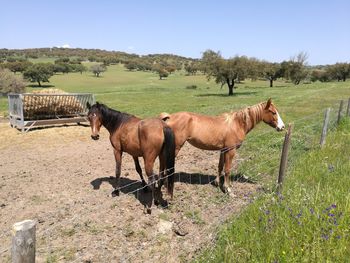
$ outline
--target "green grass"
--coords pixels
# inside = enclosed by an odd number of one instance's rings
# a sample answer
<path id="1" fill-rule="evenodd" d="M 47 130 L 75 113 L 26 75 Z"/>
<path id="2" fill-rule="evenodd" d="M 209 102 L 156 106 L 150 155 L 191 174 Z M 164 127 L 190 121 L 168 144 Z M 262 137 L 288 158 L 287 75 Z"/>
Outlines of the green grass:
<path id="1" fill-rule="evenodd" d="M 143 117 L 155 116 L 161 112 L 190 111 L 199 112 L 207 114 L 217 114 L 228 111 L 234 110 L 266 100 L 272 96 L 286 122 L 315 112 L 331 104 L 340 99 L 345 99 L 350 96 L 350 90 L 348 82 L 341 82 L 306 84 L 295 86 L 289 83 L 276 81 L 274 88 L 268 88 L 267 81 L 252 81 L 248 80 L 238 85 L 235 96 L 227 97 L 227 87 L 222 88 L 213 81 L 208 81 L 204 75 L 185 76 L 184 72 L 176 72 L 163 80 L 159 80 L 157 74 L 149 72 L 129 72 L 121 65 L 113 65 L 97 79 L 91 72 L 80 73 L 58 74 L 50 78 L 50 83 L 43 83 L 70 92 L 90 92 L 95 94 L 97 100 L 106 104 L 111 107 Z M 7 115 L 7 98 L 0 98 L 0 115 Z M 186 86 L 196 85 L 197 89 L 187 89 Z M 36 88 L 27 87 L 28 93 Z M 88 67 L 93 63 L 84 63 Z"/>
<path id="2" fill-rule="evenodd" d="M 272 193 L 267 193 L 261 196 L 254 202 L 237 218 L 233 218 L 226 228 L 221 231 L 218 240 L 214 249 L 209 249 L 196 261 L 203 262 L 347 262 L 350 256 L 350 232 L 349 228 L 350 194 L 349 190 L 350 180 L 350 118 L 345 118 L 337 129 L 328 135 L 326 145 L 322 149 L 318 147 L 295 159 L 284 184 L 284 189 L 280 198 Z"/>

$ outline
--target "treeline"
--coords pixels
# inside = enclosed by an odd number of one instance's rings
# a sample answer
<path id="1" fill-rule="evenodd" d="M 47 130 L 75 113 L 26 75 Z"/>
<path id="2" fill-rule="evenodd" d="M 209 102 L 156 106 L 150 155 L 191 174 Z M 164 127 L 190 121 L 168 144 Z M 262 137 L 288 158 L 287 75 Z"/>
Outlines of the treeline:
<path id="1" fill-rule="evenodd" d="M 270 62 L 244 56 L 237 56 L 227 59 L 223 58 L 219 52 L 215 52 L 211 50 L 206 50 L 203 54 L 201 59 L 193 59 L 170 54 L 155 54 L 143 56 L 122 52 L 93 49 L 49 48 L 40 48 L 38 49 L 10 50 L 6 49 L 0 49 L 0 69 L 4 68 L 14 73 L 21 72 L 24 78 L 32 82 L 37 82 L 40 87 L 42 82 L 47 82 L 52 75 L 58 73 L 83 72 L 89 70 L 97 77 L 106 70 L 109 65 L 120 63 L 124 65 L 127 70 L 132 71 L 149 71 L 157 73 L 161 79 L 178 70 L 184 70 L 187 75 L 204 74 L 210 79 L 213 78 L 217 83 L 228 87 L 228 95 L 233 95 L 235 84 L 240 82 L 248 78 L 254 80 L 261 79 L 268 80 L 271 88 L 275 80 L 282 78 L 297 85 L 303 82 L 318 81 L 324 82 L 329 81 L 345 81 L 350 75 L 350 63 L 339 63 L 314 67 L 307 66 L 307 61 L 308 55 L 302 52 L 291 58 L 290 60 L 277 63 Z M 28 59 L 42 58 L 56 58 L 54 63 L 32 63 Z M 88 69 L 82 62 L 88 62 L 97 62 Z M 0 92 L 8 91 L 8 89 L 1 88 L 1 79 L 0 81 Z M 7 79 L 11 79 L 10 78 L 6 72 Z"/>

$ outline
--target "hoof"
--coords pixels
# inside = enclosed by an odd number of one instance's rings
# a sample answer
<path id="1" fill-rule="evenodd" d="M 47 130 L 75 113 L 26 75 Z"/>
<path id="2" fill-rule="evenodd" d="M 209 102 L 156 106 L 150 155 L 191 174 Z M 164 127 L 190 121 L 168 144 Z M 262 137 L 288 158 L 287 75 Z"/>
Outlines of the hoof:
<path id="1" fill-rule="evenodd" d="M 151 208 L 145 208 L 144 213 L 147 214 L 151 214 Z"/>
<path id="2" fill-rule="evenodd" d="M 158 206 L 160 203 L 158 200 L 154 200 L 154 205 Z"/>
<path id="3" fill-rule="evenodd" d="M 115 190 L 111 193 L 112 197 L 114 197 L 119 196 L 120 192 L 119 194 L 119 190 Z"/>
<path id="4" fill-rule="evenodd" d="M 216 180 L 214 180 L 214 182 L 213 180 L 211 184 L 214 186 L 219 187 L 220 185 L 220 183 Z"/>
<path id="5" fill-rule="evenodd" d="M 151 192 L 150 191 L 150 190 L 148 186 L 146 187 L 145 187 L 141 190 L 145 193 Z"/>
<path id="6" fill-rule="evenodd" d="M 235 198 L 237 196 L 232 192 L 234 191 L 232 191 L 228 193 L 230 197 Z"/>

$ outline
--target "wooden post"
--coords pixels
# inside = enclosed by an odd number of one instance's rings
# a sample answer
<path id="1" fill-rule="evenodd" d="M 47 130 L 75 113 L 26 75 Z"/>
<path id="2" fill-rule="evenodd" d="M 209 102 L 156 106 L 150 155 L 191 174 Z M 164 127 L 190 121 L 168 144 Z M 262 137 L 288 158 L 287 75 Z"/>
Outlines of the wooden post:
<path id="1" fill-rule="evenodd" d="M 288 128 L 288 129 L 285 135 L 285 137 L 283 145 L 281 157 L 280 166 L 278 179 L 277 192 L 278 196 L 281 193 L 286 170 L 287 166 L 288 156 L 288 152 L 291 136 L 292 129 L 293 125 L 289 123 Z"/>
<path id="2" fill-rule="evenodd" d="M 338 113 L 337 124 L 339 124 L 341 119 L 341 114 L 343 109 L 344 101 L 342 100 L 341 99 Z"/>
<path id="3" fill-rule="evenodd" d="M 35 263 L 35 257 L 36 227 L 36 222 L 32 220 L 24 220 L 24 221 L 13 224 L 12 235 L 12 263 Z"/>
<path id="4" fill-rule="evenodd" d="M 348 100 L 347 111 L 346 116 L 350 117 L 350 97 Z"/>
<path id="5" fill-rule="evenodd" d="M 325 140 L 327 132 L 328 124 L 329 120 L 330 108 L 327 108 L 326 113 L 325 111 L 325 116 L 323 126 L 320 142 L 321 147 L 325 144 Z"/>

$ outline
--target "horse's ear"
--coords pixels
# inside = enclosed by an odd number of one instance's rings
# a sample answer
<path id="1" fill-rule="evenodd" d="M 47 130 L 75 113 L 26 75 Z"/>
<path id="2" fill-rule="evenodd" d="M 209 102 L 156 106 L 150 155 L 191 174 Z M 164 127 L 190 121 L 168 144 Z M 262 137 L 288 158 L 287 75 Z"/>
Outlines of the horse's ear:
<path id="1" fill-rule="evenodd" d="M 273 99 L 269 98 L 266 104 L 266 105 L 265 109 L 269 109 L 271 105 L 272 101 L 272 100 Z"/>
<path id="2" fill-rule="evenodd" d="M 92 109 L 91 108 L 91 105 L 88 101 L 86 104 L 88 110 Z"/>

